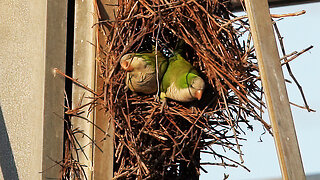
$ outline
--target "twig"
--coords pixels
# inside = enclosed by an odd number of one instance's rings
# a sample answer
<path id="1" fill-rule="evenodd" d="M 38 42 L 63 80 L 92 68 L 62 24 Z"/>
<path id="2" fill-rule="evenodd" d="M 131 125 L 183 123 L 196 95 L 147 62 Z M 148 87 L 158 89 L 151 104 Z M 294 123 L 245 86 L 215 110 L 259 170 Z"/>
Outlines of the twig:
<path id="1" fill-rule="evenodd" d="M 285 63 L 289 74 L 297 86 L 300 92 L 304 102 L 306 108 L 309 112 L 312 110 L 310 109 L 304 94 L 303 90 L 301 86 L 293 74 L 290 66 L 288 63 Z M 286 56 L 286 54 L 283 41 L 283 37 L 281 35 L 276 23 L 274 23 L 274 28 L 276 32 L 280 45 L 282 53 L 284 57 Z M 310 49 L 314 46 L 310 46 L 310 47 L 306 49 L 308 50 Z M 284 58 L 285 62 L 287 61 L 286 58 Z"/>
<path id="2" fill-rule="evenodd" d="M 85 89 L 93 94 L 97 96 L 99 96 L 95 91 L 85 85 L 81 83 L 76 79 L 72 78 L 69 76 L 63 73 L 63 72 L 56 68 L 54 68 L 54 72 L 59 74 L 71 80 L 72 81 L 77 85 Z"/>

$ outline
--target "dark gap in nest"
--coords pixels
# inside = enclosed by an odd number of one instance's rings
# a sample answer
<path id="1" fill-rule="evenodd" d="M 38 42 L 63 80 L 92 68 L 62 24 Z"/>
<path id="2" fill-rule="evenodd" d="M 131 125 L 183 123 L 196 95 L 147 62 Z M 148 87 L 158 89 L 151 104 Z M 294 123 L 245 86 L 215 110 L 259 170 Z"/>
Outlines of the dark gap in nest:
<path id="1" fill-rule="evenodd" d="M 61 173 L 61 179 L 66 180 L 72 179 L 72 174 L 76 174 L 74 179 L 80 179 L 81 175 L 81 171 L 74 162 L 74 158 L 72 154 L 73 148 L 72 143 L 73 139 L 73 133 L 71 121 L 72 116 L 66 112 L 72 109 L 72 91 L 73 81 L 67 77 L 65 80 L 65 107 L 64 124 L 64 128 L 63 159 L 60 164 L 62 166 Z M 73 74 L 73 63 L 74 41 L 74 28 L 75 6 L 75 0 L 68 0 L 67 7 L 67 28 L 66 39 L 67 37 L 66 44 L 66 64 L 65 75 L 66 75 L 72 78 Z"/>
<path id="2" fill-rule="evenodd" d="M 68 0 L 68 5 L 67 3 L 68 8 L 67 13 L 67 40 L 66 45 L 67 43 L 66 50 L 66 65 L 65 74 L 70 77 L 74 76 L 73 75 L 73 56 L 74 48 L 73 50 L 74 44 L 74 18 L 75 4 L 75 0 Z M 67 78 L 65 80 L 65 89 L 66 97 L 65 106 L 68 107 L 72 105 L 72 89 L 73 81 Z M 72 125 L 67 121 L 70 121 L 69 116 L 65 114 L 66 124 L 68 126 Z M 72 107 L 69 108 L 72 109 Z"/>

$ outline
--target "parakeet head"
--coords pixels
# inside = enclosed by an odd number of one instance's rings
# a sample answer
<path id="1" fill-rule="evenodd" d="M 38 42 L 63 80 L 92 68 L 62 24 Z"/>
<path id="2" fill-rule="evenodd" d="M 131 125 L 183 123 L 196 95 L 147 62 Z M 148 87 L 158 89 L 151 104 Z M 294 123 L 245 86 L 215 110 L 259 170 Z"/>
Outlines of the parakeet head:
<path id="1" fill-rule="evenodd" d="M 129 72 L 134 71 L 143 71 L 145 70 L 147 65 L 147 61 L 142 58 L 142 57 L 137 56 L 136 57 L 134 53 L 130 53 L 123 56 L 120 61 L 120 64 L 123 69 Z"/>
<path id="2" fill-rule="evenodd" d="M 193 74 L 192 74 L 188 77 L 188 82 L 190 83 L 189 86 L 189 90 L 192 96 L 199 100 L 201 99 L 205 86 L 205 82 L 204 81 L 200 76 Z"/>
<path id="3" fill-rule="evenodd" d="M 130 53 L 131 54 L 127 54 L 123 56 L 122 57 L 120 61 L 120 64 L 123 69 L 130 72 L 131 70 L 132 72 L 134 68 L 133 67 L 131 64 L 132 61 L 134 57 L 134 54 Z"/>

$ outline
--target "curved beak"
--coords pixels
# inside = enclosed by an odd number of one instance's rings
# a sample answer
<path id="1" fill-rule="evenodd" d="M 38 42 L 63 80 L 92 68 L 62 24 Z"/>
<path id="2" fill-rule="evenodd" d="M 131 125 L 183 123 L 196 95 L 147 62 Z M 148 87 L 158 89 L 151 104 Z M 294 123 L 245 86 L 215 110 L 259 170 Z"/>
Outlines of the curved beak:
<path id="1" fill-rule="evenodd" d="M 203 90 L 197 90 L 195 94 L 195 96 L 199 101 L 201 99 L 203 92 Z"/>
<path id="2" fill-rule="evenodd" d="M 134 70 L 134 69 L 128 61 L 122 61 L 120 64 L 123 69 L 130 72 Z"/>

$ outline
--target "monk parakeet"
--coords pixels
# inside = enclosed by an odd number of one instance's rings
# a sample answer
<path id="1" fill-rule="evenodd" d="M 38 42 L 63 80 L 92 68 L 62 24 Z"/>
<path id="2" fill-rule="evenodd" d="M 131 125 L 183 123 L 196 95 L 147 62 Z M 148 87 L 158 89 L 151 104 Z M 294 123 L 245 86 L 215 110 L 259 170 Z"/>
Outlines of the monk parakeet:
<path id="1" fill-rule="evenodd" d="M 127 71 L 126 84 L 128 88 L 132 91 L 137 93 L 152 94 L 156 93 L 158 91 L 157 77 L 160 84 L 163 76 L 166 70 L 168 65 L 168 61 L 161 53 L 157 53 L 158 74 L 158 78 L 157 76 L 156 63 L 156 58 L 155 51 L 151 53 L 130 53 L 123 56 L 120 61 L 120 64 L 123 69 Z"/>
<path id="2" fill-rule="evenodd" d="M 200 100 L 205 87 L 205 83 L 203 79 L 199 75 L 198 73 L 189 62 L 184 59 L 180 54 L 176 52 L 173 57 L 169 58 L 169 64 L 166 72 L 163 77 L 161 85 L 161 98 L 169 98 L 177 101 L 184 102 L 189 102 L 195 100 Z"/>

